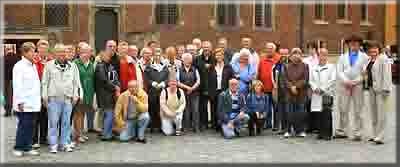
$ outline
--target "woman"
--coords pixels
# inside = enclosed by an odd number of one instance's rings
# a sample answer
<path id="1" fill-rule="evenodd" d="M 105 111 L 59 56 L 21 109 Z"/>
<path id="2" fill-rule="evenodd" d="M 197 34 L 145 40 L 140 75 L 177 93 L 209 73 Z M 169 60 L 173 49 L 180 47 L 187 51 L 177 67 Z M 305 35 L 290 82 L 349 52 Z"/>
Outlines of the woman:
<path id="1" fill-rule="evenodd" d="M 254 65 L 249 63 L 249 55 L 251 55 L 251 54 L 250 50 L 243 48 L 245 49 L 241 49 L 239 53 L 239 61 L 235 61 L 231 64 L 236 78 L 240 81 L 239 88 L 239 93 L 245 95 L 249 94 L 248 93 L 249 85 L 252 80 L 256 78 L 256 69 Z"/>
<path id="2" fill-rule="evenodd" d="M 386 125 L 385 114 L 385 106 L 386 102 L 389 98 L 391 90 L 392 85 L 391 66 L 388 57 L 384 54 L 380 53 L 380 45 L 376 42 L 370 42 L 368 45 L 368 50 L 369 62 L 365 70 L 364 74 L 365 78 L 364 83 L 364 88 L 368 90 L 369 98 L 370 111 L 370 115 L 372 123 L 372 135 L 369 141 L 374 143 L 378 145 L 383 144 L 385 125 Z"/>
<path id="3" fill-rule="evenodd" d="M 311 112 L 316 113 L 316 120 L 311 120 L 316 122 L 318 133 L 319 131 L 318 139 L 330 140 L 332 136 L 332 108 L 335 85 L 336 74 L 334 65 L 327 62 L 328 56 L 328 50 L 322 47 L 319 52 L 319 64 L 314 67 L 311 72 L 310 79 L 310 86 L 312 91 L 311 102 Z"/>
<path id="4" fill-rule="evenodd" d="M 160 52 L 156 52 L 156 54 L 154 55 L 152 64 L 150 66 L 146 66 L 144 74 L 145 80 L 147 81 L 149 90 L 148 89 L 149 112 L 151 120 L 151 131 L 152 133 L 155 128 L 160 128 L 160 124 L 161 124 L 159 112 L 160 112 L 160 96 L 161 90 L 163 90 L 167 86 L 165 82 L 168 78 L 168 74 L 169 74 L 167 66 L 162 63 L 161 62 L 161 57 Z"/>
<path id="5" fill-rule="evenodd" d="M 160 98 L 161 111 L 160 115 L 162 124 L 162 130 L 165 135 L 171 135 L 175 133 L 176 137 L 182 135 L 182 126 L 183 114 L 185 107 L 186 103 L 184 94 L 183 90 L 178 88 L 177 86 L 177 82 L 175 78 L 170 78 L 169 82 L 168 83 L 168 88 L 164 89 L 161 93 Z M 174 124 L 176 128 L 174 129 Z"/>
<path id="6" fill-rule="evenodd" d="M 128 82 L 132 80 L 136 80 L 136 66 L 132 57 L 128 55 L 128 43 L 124 41 L 121 41 L 118 45 L 118 54 L 120 57 L 120 73 L 121 91 L 124 92 L 128 87 Z"/>
<path id="7" fill-rule="evenodd" d="M 167 58 L 165 62 L 167 64 L 169 73 L 172 77 L 169 78 L 176 78 L 176 75 L 178 69 L 182 66 L 182 62 L 180 60 L 176 59 L 177 55 L 177 52 L 175 48 L 173 47 L 168 47 L 166 50 L 166 54 Z M 173 77 L 174 75 L 175 77 Z"/>
<path id="8" fill-rule="evenodd" d="M 257 80 L 253 82 L 251 92 L 248 96 L 247 94 L 246 102 L 248 103 L 246 103 L 248 110 L 247 110 L 250 117 L 250 119 L 248 125 L 249 129 L 249 133 L 250 137 L 255 135 L 254 131 L 256 130 L 257 135 L 261 134 L 261 129 L 262 131 L 264 121 L 265 121 L 266 111 L 268 106 L 266 101 L 267 99 L 263 91 L 264 87 L 263 88 L 263 83 L 259 80 Z"/>
<path id="9" fill-rule="evenodd" d="M 309 75 L 308 66 L 301 61 L 302 54 L 301 49 L 297 48 L 293 48 L 291 54 L 291 62 L 287 65 L 287 69 L 285 73 L 286 78 L 286 88 L 288 100 L 289 107 L 288 108 L 288 117 L 289 125 L 285 131 L 284 137 L 291 137 L 291 127 L 293 127 L 295 134 L 301 137 L 306 137 L 305 128 L 304 129 L 305 116 L 306 88 L 306 82 L 308 81 Z"/>
<path id="10" fill-rule="evenodd" d="M 211 105 L 211 115 L 213 128 L 220 129 L 217 127 L 221 127 L 217 124 L 217 116 L 216 111 L 217 113 L 218 96 L 221 92 L 225 91 L 228 87 L 228 81 L 232 78 L 234 77 L 233 70 L 230 64 L 225 64 L 224 61 L 224 49 L 222 48 L 217 48 L 214 52 L 215 60 L 216 58 L 216 63 L 214 67 L 210 70 L 209 79 L 209 92 L 211 99 L 210 103 Z"/>

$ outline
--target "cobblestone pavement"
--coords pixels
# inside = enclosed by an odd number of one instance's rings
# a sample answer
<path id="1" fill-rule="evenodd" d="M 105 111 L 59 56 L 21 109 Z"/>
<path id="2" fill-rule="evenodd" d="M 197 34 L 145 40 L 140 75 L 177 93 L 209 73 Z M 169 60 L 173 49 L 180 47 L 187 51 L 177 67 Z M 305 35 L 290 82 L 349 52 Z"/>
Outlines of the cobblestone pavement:
<path id="1" fill-rule="evenodd" d="M 1 148 L 5 152 L 4 157 L 6 162 L 15 163 L 13 162 L 21 163 L 44 162 L 50 163 L 54 162 L 77 163 L 120 163 L 127 162 L 142 163 L 146 162 L 159 163 L 177 162 L 178 163 L 193 163 L 197 162 L 210 163 L 224 162 L 225 163 L 237 162 L 260 163 L 272 163 L 319 162 L 354 163 L 369 162 L 396 163 L 396 138 L 395 134 L 396 120 L 396 116 L 394 110 L 387 113 L 387 118 L 386 144 L 377 146 L 366 141 L 360 142 L 354 142 L 343 139 L 339 139 L 331 141 L 324 141 L 314 140 L 315 135 L 310 135 L 305 138 L 282 139 L 278 136 L 273 136 L 271 131 L 264 131 L 263 136 L 253 137 L 243 137 L 231 140 L 225 140 L 218 134 L 213 131 L 209 131 L 198 134 L 189 134 L 179 137 L 172 136 L 166 137 L 160 134 L 147 134 L 149 144 L 131 143 L 107 142 L 100 142 L 95 135 L 90 135 L 90 141 L 79 149 L 72 153 L 60 152 L 56 154 L 49 154 L 47 148 L 41 148 L 41 156 L 37 157 L 15 157 L 12 153 L 12 148 L 14 144 L 15 128 L 15 118 L 7 118 L 3 119 L 5 128 L 4 139 L 5 144 Z M 368 126 L 364 129 L 368 132 Z"/>

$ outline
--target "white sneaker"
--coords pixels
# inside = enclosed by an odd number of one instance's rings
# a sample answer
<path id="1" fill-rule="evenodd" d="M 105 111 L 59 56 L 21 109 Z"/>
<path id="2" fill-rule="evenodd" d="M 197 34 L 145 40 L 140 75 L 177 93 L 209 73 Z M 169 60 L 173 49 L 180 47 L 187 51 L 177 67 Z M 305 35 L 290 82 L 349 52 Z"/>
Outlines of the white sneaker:
<path id="1" fill-rule="evenodd" d="M 64 151 L 68 152 L 72 152 L 73 150 L 71 146 L 72 145 L 68 145 L 64 146 Z"/>
<path id="2" fill-rule="evenodd" d="M 299 135 L 299 137 L 306 137 L 307 136 L 305 132 L 301 132 Z"/>
<path id="3" fill-rule="evenodd" d="M 33 144 L 32 147 L 32 148 L 36 149 L 40 148 L 40 144 L 36 143 L 37 144 Z"/>
<path id="4" fill-rule="evenodd" d="M 71 142 L 70 146 L 73 150 L 76 146 L 76 143 L 75 142 Z"/>
<path id="5" fill-rule="evenodd" d="M 54 153 L 54 154 L 58 152 L 57 148 L 59 147 L 56 145 L 53 146 L 51 146 L 50 149 L 50 153 Z"/>
<path id="6" fill-rule="evenodd" d="M 82 135 L 82 138 L 87 141 L 88 139 L 89 141 L 89 137 L 84 135 Z"/>
<path id="7" fill-rule="evenodd" d="M 285 139 L 286 138 L 287 138 L 291 137 L 291 134 L 287 132 L 284 134 Z"/>
<path id="8" fill-rule="evenodd" d="M 23 156 L 23 152 L 21 151 L 15 150 L 14 149 L 13 154 L 18 157 L 22 157 Z"/>
<path id="9" fill-rule="evenodd" d="M 27 154 L 33 156 L 38 156 L 41 154 L 36 150 L 33 150 L 25 152 Z"/>
<path id="10" fill-rule="evenodd" d="M 79 140 L 79 142 L 84 143 L 87 141 L 82 137 L 80 137 Z"/>

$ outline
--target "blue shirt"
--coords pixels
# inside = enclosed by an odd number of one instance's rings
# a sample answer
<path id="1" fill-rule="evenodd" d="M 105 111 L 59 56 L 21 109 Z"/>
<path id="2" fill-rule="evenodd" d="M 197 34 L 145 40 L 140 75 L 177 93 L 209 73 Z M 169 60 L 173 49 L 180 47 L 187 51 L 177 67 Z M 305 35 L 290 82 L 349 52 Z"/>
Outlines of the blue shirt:
<path id="1" fill-rule="evenodd" d="M 356 62 L 358 58 L 358 51 L 354 52 L 355 51 L 350 51 L 349 53 L 350 61 L 350 65 L 353 66 Z"/>
<path id="2" fill-rule="evenodd" d="M 265 95 L 259 96 L 258 96 L 253 93 L 247 96 L 247 102 L 248 112 L 262 112 L 267 111 L 267 106 L 266 99 Z"/>

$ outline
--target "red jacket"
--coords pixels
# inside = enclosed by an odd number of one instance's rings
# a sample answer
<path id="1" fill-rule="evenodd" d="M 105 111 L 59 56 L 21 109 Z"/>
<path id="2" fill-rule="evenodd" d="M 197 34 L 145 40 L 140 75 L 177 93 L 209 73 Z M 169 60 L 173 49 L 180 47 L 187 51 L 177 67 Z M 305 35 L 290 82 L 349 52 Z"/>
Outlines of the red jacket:
<path id="1" fill-rule="evenodd" d="M 125 58 L 122 58 L 120 61 L 120 76 L 121 88 L 121 92 L 127 90 L 128 86 L 128 82 L 132 80 L 136 80 L 136 67 L 134 63 L 132 62 L 127 62 L 129 61 Z"/>
<path id="2" fill-rule="evenodd" d="M 261 58 L 258 68 L 258 78 L 263 84 L 265 93 L 272 93 L 273 88 L 272 75 L 272 69 L 275 64 L 279 61 L 280 57 L 280 55 L 279 54 L 275 54 L 272 58 L 269 58 L 265 57 Z"/>
<path id="3" fill-rule="evenodd" d="M 42 78 L 42 77 L 44 69 L 45 64 L 42 62 L 42 58 L 39 56 L 35 56 L 34 59 L 34 63 L 36 67 L 40 81 Z"/>

